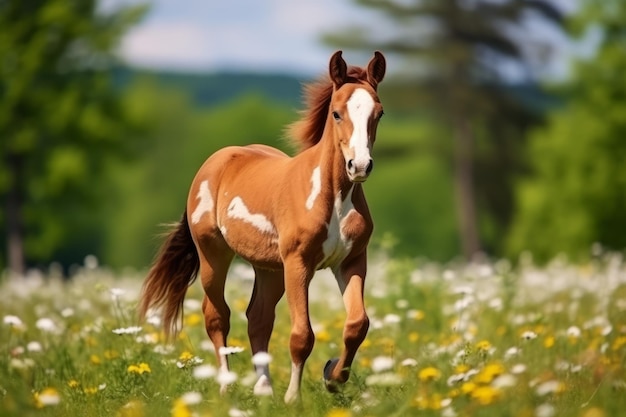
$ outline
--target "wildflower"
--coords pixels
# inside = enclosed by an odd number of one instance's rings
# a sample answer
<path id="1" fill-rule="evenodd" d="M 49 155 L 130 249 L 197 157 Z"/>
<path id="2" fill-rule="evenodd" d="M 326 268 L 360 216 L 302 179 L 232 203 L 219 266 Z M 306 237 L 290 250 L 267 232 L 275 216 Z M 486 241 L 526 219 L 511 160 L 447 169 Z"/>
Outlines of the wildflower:
<path id="1" fill-rule="evenodd" d="M 532 340 L 536 338 L 537 338 L 537 333 L 536 333 L 532 331 L 526 331 L 522 333 L 521 337 L 526 340 Z"/>
<path id="2" fill-rule="evenodd" d="M 432 381 L 438 380 L 441 376 L 441 371 L 434 367 L 428 367 L 421 369 L 418 374 L 418 378 L 423 382 Z"/>
<path id="3" fill-rule="evenodd" d="M 37 320 L 36 325 L 37 328 L 45 332 L 49 332 L 51 333 L 56 331 L 57 330 L 57 326 L 55 322 L 52 319 L 48 318 L 41 318 Z"/>
<path id="4" fill-rule="evenodd" d="M 183 368 L 195 365 L 200 364 L 204 361 L 202 359 L 198 357 L 187 351 L 184 351 L 179 357 L 179 359 L 176 363 L 177 367 L 179 368 Z"/>
<path id="5" fill-rule="evenodd" d="M 324 330 L 323 328 L 318 331 L 315 334 L 316 339 L 321 342 L 327 342 L 331 340 L 331 336 L 329 332 L 325 329 Z"/>
<path id="6" fill-rule="evenodd" d="M 127 369 L 128 373 L 136 373 L 138 374 L 151 373 L 151 370 L 148 364 L 143 362 L 137 365 L 129 365 Z"/>
<path id="7" fill-rule="evenodd" d="M 184 325 L 187 326 L 194 326 L 199 324 L 203 322 L 203 316 L 198 313 L 193 313 L 186 316 L 185 315 L 184 321 Z"/>
<path id="8" fill-rule="evenodd" d="M 514 376 L 510 374 L 504 374 L 497 376 L 492 382 L 492 386 L 499 389 L 508 388 L 514 387 L 517 383 L 517 378 Z"/>
<path id="9" fill-rule="evenodd" d="M 102 361 L 101 362 L 101 358 L 97 355 L 93 354 L 91 355 L 90 356 L 90 362 L 95 365 L 100 365 Z"/>
<path id="10" fill-rule="evenodd" d="M 138 400 L 132 400 L 121 407 L 116 414 L 116 417 L 144 417 L 145 413 L 144 410 L 145 406 L 144 403 Z"/>
<path id="11" fill-rule="evenodd" d="M 180 399 L 176 399 L 174 403 L 173 407 L 171 411 L 171 416 L 174 417 L 192 417 L 193 415 L 191 411 L 186 403 Z"/>
<path id="12" fill-rule="evenodd" d="M 555 345 L 555 340 L 554 336 L 548 336 L 544 339 L 544 343 L 543 344 L 545 348 L 550 348 Z"/>
<path id="13" fill-rule="evenodd" d="M 219 349 L 219 353 L 220 355 L 225 356 L 242 352 L 245 350 L 243 347 L 237 346 L 229 346 L 225 347 L 220 347 Z"/>
<path id="14" fill-rule="evenodd" d="M 482 340 L 476 344 L 476 348 L 480 351 L 485 352 L 489 352 L 492 348 L 492 346 L 490 342 L 486 340 Z"/>
<path id="15" fill-rule="evenodd" d="M 350 410 L 346 409 L 342 409 L 332 408 L 326 415 L 326 417 L 348 417 L 352 416 L 352 414 Z"/>
<path id="16" fill-rule="evenodd" d="M 265 366 L 269 364 L 272 360 L 272 356 L 269 353 L 265 352 L 257 352 L 252 358 L 252 363 L 256 366 Z"/>
<path id="17" fill-rule="evenodd" d="M 41 352 L 43 349 L 41 344 L 37 341 L 32 341 L 28 343 L 26 349 L 30 352 Z"/>
<path id="18" fill-rule="evenodd" d="M 554 406 L 553 405 L 548 403 L 546 403 L 539 405 L 535 410 L 535 416 L 538 417 L 552 417 L 556 414 L 556 410 Z"/>
<path id="19" fill-rule="evenodd" d="M 550 380 L 539 384 L 536 388 L 536 393 L 540 396 L 544 396 L 548 394 L 559 393 L 564 391 L 565 387 L 563 383 L 559 381 L 555 380 Z"/>
<path id="20" fill-rule="evenodd" d="M 141 331 L 142 331 L 142 327 L 138 326 L 130 326 L 132 327 L 123 328 L 119 328 L 112 330 L 112 332 L 119 335 L 126 334 L 135 334 Z"/>
<path id="21" fill-rule="evenodd" d="M 79 386 L 79 382 L 77 380 L 71 379 L 73 380 L 68 381 L 68 383 L 67 383 L 70 388 L 77 388 Z"/>
<path id="22" fill-rule="evenodd" d="M 38 408 L 42 408 L 47 406 L 51 406 L 58 405 L 61 400 L 60 393 L 59 395 L 58 391 L 54 388 L 49 387 L 44 389 L 40 392 L 34 392 L 35 406 Z"/>
<path id="23" fill-rule="evenodd" d="M 18 316 L 12 315 L 5 315 L 3 319 L 3 323 L 17 329 L 24 329 L 25 327 L 22 321 Z"/>
<path id="24" fill-rule="evenodd" d="M 418 321 L 423 320 L 425 316 L 425 313 L 421 310 L 409 310 L 408 312 L 407 310 L 406 316 L 407 318 L 412 319 Z"/>
<path id="25" fill-rule="evenodd" d="M 193 391 L 183 394 L 180 398 L 181 401 L 188 405 L 194 405 L 199 404 L 202 400 L 202 396 L 199 392 Z"/>
<path id="26" fill-rule="evenodd" d="M 126 290 L 119 288 L 111 288 L 109 291 L 112 301 L 116 301 L 122 296 L 126 293 Z"/>
<path id="27" fill-rule="evenodd" d="M 577 326 L 570 326 L 567 330 L 566 332 L 567 336 L 571 339 L 576 339 L 580 338 L 582 332 L 581 331 Z"/>
<path id="28" fill-rule="evenodd" d="M 504 355 L 506 359 L 507 358 L 508 359 L 515 356 L 519 355 L 521 351 L 522 350 L 516 347 L 512 347 L 508 349 L 507 350 Z"/>
<path id="29" fill-rule="evenodd" d="M 202 302 L 199 300 L 191 298 L 184 300 L 184 304 L 183 305 L 185 310 L 188 311 L 194 312 L 201 311 L 202 309 Z"/>
<path id="30" fill-rule="evenodd" d="M 408 308 L 410 304 L 408 300 L 404 299 L 398 299 L 395 304 L 398 309 L 404 309 Z"/>
<path id="31" fill-rule="evenodd" d="M 418 365 L 418 361 L 412 358 L 407 358 L 401 362 L 401 365 L 405 367 L 414 367 Z"/>
<path id="32" fill-rule="evenodd" d="M 237 374 L 235 372 L 229 371 L 220 371 L 217 376 L 216 379 L 218 383 L 222 386 L 230 385 L 231 384 L 235 382 L 238 378 Z"/>
<path id="33" fill-rule="evenodd" d="M 118 352 L 115 350 L 107 349 L 109 350 L 105 350 L 103 354 L 104 358 L 108 360 L 114 359 L 120 356 L 119 352 Z"/>
<path id="34" fill-rule="evenodd" d="M 497 376 L 501 375 L 505 372 L 505 368 L 501 364 L 497 363 L 493 363 L 486 366 L 476 375 L 475 382 L 484 384 L 488 384 L 492 382 Z"/>
<path id="35" fill-rule="evenodd" d="M 68 307 L 66 308 L 62 309 L 60 313 L 62 317 L 67 318 L 73 316 L 75 313 L 73 308 Z"/>
<path id="36" fill-rule="evenodd" d="M 202 366 L 195 367 L 193 371 L 193 374 L 194 378 L 199 379 L 208 379 L 214 377 L 217 373 L 217 372 L 216 368 L 211 365 L 200 365 Z"/>
<path id="37" fill-rule="evenodd" d="M 393 367 L 394 363 L 393 358 L 384 356 L 378 356 L 373 359 L 371 366 L 372 370 L 376 373 L 378 373 L 389 370 Z"/>
<path id="38" fill-rule="evenodd" d="M 83 390 L 84 393 L 88 395 L 92 395 L 98 392 L 99 390 L 99 388 L 97 387 L 85 387 Z"/>
<path id="39" fill-rule="evenodd" d="M 419 339 L 419 334 L 416 332 L 410 332 L 408 336 L 409 341 L 414 343 L 418 341 Z"/>
<path id="40" fill-rule="evenodd" d="M 470 397 L 474 400 L 476 400 L 479 404 L 483 405 L 487 405 L 492 403 L 498 399 L 501 396 L 501 392 L 497 389 L 491 386 L 481 386 L 476 388 L 470 393 Z"/>
<path id="41" fill-rule="evenodd" d="M 247 417 L 251 416 L 251 413 L 246 411 L 240 410 L 236 408 L 231 408 L 228 413 L 229 417 Z"/>
<path id="42" fill-rule="evenodd" d="M 401 318 L 401 317 L 395 314 L 388 314 L 383 318 L 383 322 L 388 325 L 394 325 L 400 323 L 402 319 Z"/>

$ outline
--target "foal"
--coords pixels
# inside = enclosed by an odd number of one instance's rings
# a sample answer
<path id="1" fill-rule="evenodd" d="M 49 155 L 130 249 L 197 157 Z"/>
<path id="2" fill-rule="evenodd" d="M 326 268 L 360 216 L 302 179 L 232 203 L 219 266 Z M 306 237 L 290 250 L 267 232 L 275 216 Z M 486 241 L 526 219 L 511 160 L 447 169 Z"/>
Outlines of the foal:
<path id="1" fill-rule="evenodd" d="M 267 352 L 275 317 L 275 306 L 285 292 L 291 319 L 290 349 L 292 364 L 291 378 L 284 399 L 288 403 L 298 400 L 304 364 L 313 349 L 314 337 L 309 318 L 308 294 L 309 284 L 316 270 L 331 267 L 341 291 L 347 314 L 343 335 L 344 347 L 341 357 L 329 361 L 323 371 L 327 388 L 333 392 L 339 383 L 346 383 L 356 351 L 366 336 L 369 324 L 363 301 L 364 282 L 366 273 L 366 249 L 373 227 L 362 186 L 374 166 L 370 154 L 376 135 L 376 129 L 383 112 L 376 88 L 384 77 L 386 65 L 383 55 L 377 51 L 366 68 L 348 67 L 338 50 L 329 61 L 329 79 L 307 86 L 308 109 L 302 119 L 291 126 L 290 134 L 302 150 L 292 158 L 278 150 L 262 145 L 223 148 L 210 156 L 200 169 L 192 183 L 185 213 L 162 247 L 144 283 L 139 308 L 142 318 L 151 307 L 161 308 L 165 333 L 177 332 L 185 294 L 199 271 L 204 293 L 203 308 L 207 333 L 214 345 L 221 373 L 229 370 L 227 356 L 222 348 L 227 346 L 230 312 L 223 296 L 228 267 L 236 254 L 246 260 L 255 270 L 255 284 L 247 312 L 248 330 L 252 353 Z M 255 394 L 272 394 L 268 365 L 256 365 L 258 380 L 254 387 Z"/>

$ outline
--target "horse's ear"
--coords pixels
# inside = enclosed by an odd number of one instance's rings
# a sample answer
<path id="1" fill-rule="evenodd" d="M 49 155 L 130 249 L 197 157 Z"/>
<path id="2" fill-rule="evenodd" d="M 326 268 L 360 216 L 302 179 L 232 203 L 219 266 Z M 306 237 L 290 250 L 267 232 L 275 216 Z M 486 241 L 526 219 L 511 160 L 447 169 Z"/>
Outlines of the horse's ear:
<path id="1" fill-rule="evenodd" d="M 374 56 L 370 61 L 367 68 L 367 77 L 368 81 L 375 90 L 379 83 L 383 80 L 386 70 L 386 61 L 382 53 L 378 51 L 375 51 Z"/>
<path id="2" fill-rule="evenodd" d="M 329 74 L 335 88 L 339 88 L 346 82 L 347 78 L 347 65 L 342 56 L 342 51 L 336 51 L 332 56 L 330 60 L 329 67 Z"/>

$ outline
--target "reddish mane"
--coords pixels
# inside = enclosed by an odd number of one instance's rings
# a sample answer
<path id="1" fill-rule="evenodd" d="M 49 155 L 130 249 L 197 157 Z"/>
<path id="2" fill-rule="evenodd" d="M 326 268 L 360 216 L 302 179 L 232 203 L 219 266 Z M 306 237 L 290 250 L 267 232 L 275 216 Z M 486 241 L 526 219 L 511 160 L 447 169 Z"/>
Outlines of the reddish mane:
<path id="1" fill-rule="evenodd" d="M 311 83 L 305 84 L 303 88 L 304 92 L 303 96 L 306 109 L 301 111 L 301 119 L 287 126 L 286 133 L 287 139 L 299 152 L 315 145 L 321 140 L 325 126 L 332 94 L 333 92 L 333 85 L 330 77 L 326 75 Z M 352 66 L 348 68 L 348 83 L 367 83 L 367 73 L 366 69 L 360 67 Z"/>

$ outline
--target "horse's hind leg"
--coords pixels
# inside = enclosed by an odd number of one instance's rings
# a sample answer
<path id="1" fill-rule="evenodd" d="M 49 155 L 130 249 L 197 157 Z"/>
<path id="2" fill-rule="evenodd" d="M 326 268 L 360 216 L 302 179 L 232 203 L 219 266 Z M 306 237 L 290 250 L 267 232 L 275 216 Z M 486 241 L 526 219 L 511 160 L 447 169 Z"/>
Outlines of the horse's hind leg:
<path id="1" fill-rule="evenodd" d="M 215 348 L 217 358 L 219 365 L 219 372 L 223 374 L 229 371 L 227 355 L 220 349 L 227 346 L 227 338 L 230 328 L 230 310 L 224 298 L 224 291 L 226 278 L 229 266 L 234 256 L 232 252 L 224 248 L 219 248 L 211 247 L 200 256 L 200 271 L 201 281 L 205 294 L 203 301 L 203 310 L 205 318 L 205 324 L 207 333 Z M 220 391 L 223 395 L 227 388 L 227 383 L 221 383 Z"/>
<path id="2" fill-rule="evenodd" d="M 246 313 L 248 320 L 248 332 L 253 356 L 262 352 L 268 352 L 269 341 L 273 329 L 275 317 L 275 306 L 281 298 L 285 291 L 284 286 L 283 270 L 273 271 L 255 268 L 255 280 L 254 287 L 250 303 Z M 255 363 L 255 369 L 258 376 L 258 380 L 254 387 L 254 391 L 255 395 L 273 395 L 269 371 L 269 364 L 264 362 L 261 357 L 261 363 Z"/>

